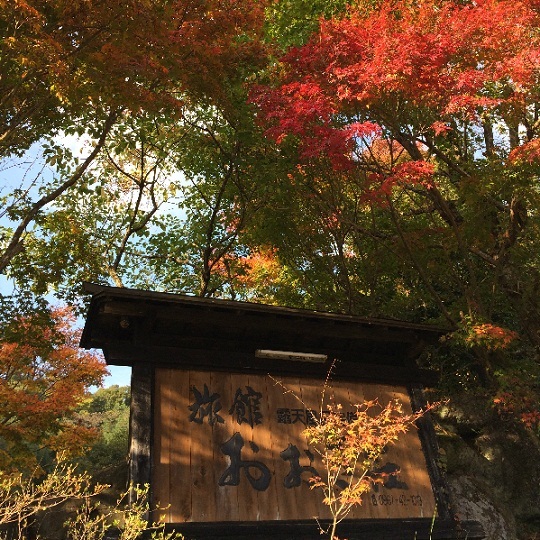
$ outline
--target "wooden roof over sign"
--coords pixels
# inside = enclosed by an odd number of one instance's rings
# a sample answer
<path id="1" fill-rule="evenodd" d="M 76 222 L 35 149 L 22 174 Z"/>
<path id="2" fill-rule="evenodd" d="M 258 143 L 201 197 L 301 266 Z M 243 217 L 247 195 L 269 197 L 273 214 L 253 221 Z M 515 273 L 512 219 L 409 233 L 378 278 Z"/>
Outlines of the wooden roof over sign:
<path id="1" fill-rule="evenodd" d="M 232 371 L 238 369 L 264 373 L 272 371 L 303 376 L 307 370 L 310 376 L 325 376 L 334 358 L 338 360 L 334 378 L 353 378 L 392 383 L 434 383 L 434 374 L 417 368 L 415 360 L 427 344 L 434 343 L 445 333 L 443 329 L 388 319 L 375 319 L 240 302 L 86 284 L 86 290 L 93 294 L 81 342 L 82 347 L 103 349 L 107 362 L 114 365 L 133 365 L 139 362 L 190 368 Z M 326 362 L 310 364 L 306 371 L 306 363 L 258 358 L 255 353 L 259 350 L 285 351 L 326 355 Z"/>

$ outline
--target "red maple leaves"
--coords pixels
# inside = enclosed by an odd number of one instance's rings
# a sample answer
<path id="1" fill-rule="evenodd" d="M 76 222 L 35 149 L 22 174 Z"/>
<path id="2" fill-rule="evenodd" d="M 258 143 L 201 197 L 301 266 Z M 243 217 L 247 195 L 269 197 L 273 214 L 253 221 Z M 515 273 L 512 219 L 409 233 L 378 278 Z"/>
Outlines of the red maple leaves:
<path id="1" fill-rule="evenodd" d="M 95 434 L 92 429 L 72 422 L 72 414 L 90 386 L 100 384 L 106 370 L 103 360 L 96 354 L 81 350 L 78 345 L 80 332 L 73 330 L 74 316 L 68 309 L 56 309 L 51 312 L 52 326 L 43 324 L 40 314 L 15 320 L 0 343 L 0 436 L 6 444 L 0 454 L 0 464 L 4 469 L 12 465 L 33 464 L 33 453 L 37 448 L 48 447 L 56 450 L 79 451 L 88 444 Z"/>
<path id="2" fill-rule="evenodd" d="M 399 130 L 416 129 L 411 138 L 443 136 L 452 129 L 452 120 L 465 118 L 479 124 L 486 112 L 504 118 L 517 114 L 537 97 L 540 60 L 539 14 L 535 5 L 528 1 L 482 0 L 472 3 L 445 2 L 427 0 L 415 3 L 400 0 L 384 2 L 368 14 L 358 13 L 346 18 L 321 21 L 320 30 L 305 46 L 291 50 L 282 60 L 286 75 L 277 88 L 257 87 L 251 98 L 259 106 L 262 120 L 271 124 L 266 133 L 281 144 L 291 134 L 299 140 L 300 158 L 307 161 L 322 156 L 329 158 L 335 168 L 358 165 L 357 153 L 365 153 L 379 136 L 393 139 Z M 395 181 L 430 184 L 429 176 L 434 170 L 431 165 L 390 165 L 380 172 L 387 178 L 381 185 L 385 188 Z M 411 161 L 419 161 L 418 153 L 407 148 Z"/>

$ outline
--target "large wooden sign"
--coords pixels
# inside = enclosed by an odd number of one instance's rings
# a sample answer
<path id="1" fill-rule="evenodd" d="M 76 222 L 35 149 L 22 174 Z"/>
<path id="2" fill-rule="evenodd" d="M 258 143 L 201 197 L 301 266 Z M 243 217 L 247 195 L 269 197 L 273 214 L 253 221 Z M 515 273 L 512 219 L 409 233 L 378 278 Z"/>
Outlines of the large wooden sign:
<path id="1" fill-rule="evenodd" d="M 310 477 L 323 474 L 323 465 L 316 451 L 308 446 L 302 432 L 321 411 L 322 380 L 276 377 L 282 384 L 265 375 L 156 369 L 155 381 L 153 483 L 155 500 L 167 507 L 166 521 L 170 523 L 197 522 L 300 520 L 330 517 L 320 490 L 310 488 Z M 357 519 L 406 518 L 431 518 L 435 512 L 435 502 L 423 452 L 417 431 L 413 428 L 382 456 L 376 470 L 391 473 L 383 485 L 378 485 L 365 495 L 362 506 L 356 507 L 348 517 Z M 399 399 L 410 413 L 410 401 L 405 387 L 360 383 L 334 382 L 326 391 L 322 411 L 329 401 L 341 404 L 345 417 L 354 415 L 354 404 L 377 398 L 382 405 L 393 399 Z"/>
<path id="2" fill-rule="evenodd" d="M 356 411 L 353 405 L 377 398 L 382 406 L 392 399 L 401 400 L 407 413 L 425 403 L 421 387 L 435 383 L 437 374 L 416 365 L 416 360 L 428 344 L 436 343 L 445 330 L 401 321 L 367 318 L 189 296 L 88 285 L 92 298 L 81 343 L 86 348 L 102 348 L 108 364 L 132 366 L 129 466 L 130 480 L 135 484 L 150 484 L 150 506 L 166 507 L 166 523 L 192 540 L 313 540 L 320 537 L 318 526 L 330 517 L 320 489 L 310 489 L 310 477 L 324 474 L 324 466 L 315 449 L 308 447 L 302 432 L 332 401 L 341 404 L 345 419 Z M 384 453 L 372 472 L 385 480 L 370 490 L 337 532 L 341 538 L 379 540 L 484 539 L 483 531 L 476 521 L 456 522 L 443 475 L 438 467 L 437 440 L 428 414 Z M 325 392 L 327 402 L 320 403 L 325 377 L 332 368 L 331 390 Z"/>

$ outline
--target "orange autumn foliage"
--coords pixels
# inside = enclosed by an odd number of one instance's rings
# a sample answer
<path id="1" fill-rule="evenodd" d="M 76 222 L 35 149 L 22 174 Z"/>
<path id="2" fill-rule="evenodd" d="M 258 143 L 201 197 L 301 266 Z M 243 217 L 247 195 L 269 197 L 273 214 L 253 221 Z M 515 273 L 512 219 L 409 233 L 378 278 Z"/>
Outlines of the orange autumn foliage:
<path id="1" fill-rule="evenodd" d="M 275 301 L 272 296 L 274 292 L 279 286 L 283 277 L 283 268 L 278 256 L 277 249 L 266 246 L 261 246 L 244 255 L 232 254 L 227 254 L 214 265 L 214 274 L 224 281 L 230 283 L 234 290 L 234 297 L 256 302 L 263 298 L 265 303 L 274 303 Z"/>
<path id="2" fill-rule="evenodd" d="M 80 116 L 93 115 L 91 111 L 126 110 L 134 114 L 144 111 L 181 115 L 187 103 L 202 96 L 218 99 L 223 97 L 223 81 L 232 75 L 239 66 L 252 61 L 259 62 L 263 56 L 260 41 L 256 38 L 262 27 L 263 3 L 223 0 L 194 1 L 182 0 L 116 0 L 112 2 L 89 0 L 0 0 L 0 60 L 2 107 L 0 111 L 0 153 L 17 152 Z"/>
<path id="3" fill-rule="evenodd" d="M 540 162 L 540 139 L 534 139 L 512 150 L 509 155 L 509 162 L 516 164 L 526 163 L 531 165 Z"/>
<path id="4" fill-rule="evenodd" d="M 374 467 L 386 450 L 414 425 L 416 421 L 438 404 L 429 405 L 424 411 L 405 414 L 402 403 L 397 400 L 388 402 L 384 407 L 376 400 L 355 404 L 356 411 L 352 420 L 343 415 L 341 403 L 326 405 L 328 413 L 316 418 L 314 425 L 306 428 L 303 433 L 312 449 L 320 455 L 325 468 L 322 477 L 317 476 L 310 479 L 312 489 L 318 488 L 322 490 L 324 504 L 328 506 L 332 519 L 329 528 L 321 527 L 321 534 L 326 534 L 330 540 L 337 540 L 336 527 L 356 505 L 362 505 L 364 495 L 375 484 L 384 482 L 384 476 L 374 472 Z"/>
<path id="5" fill-rule="evenodd" d="M 496 411 L 502 420 L 506 420 L 510 418 L 516 418 L 528 429 L 536 431 L 540 430 L 540 412 L 538 403 L 534 395 L 530 395 L 526 388 L 516 380 L 516 384 L 512 392 L 509 391 L 501 392 L 492 400 Z"/>
<path id="6" fill-rule="evenodd" d="M 470 346 L 477 345 L 483 346 L 490 350 L 505 349 L 518 337 L 517 333 L 508 329 L 489 323 L 484 323 L 471 326 L 469 333 L 465 340 Z"/>
<path id="7" fill-rule="evenodd" d="M 277 258 L 276 250 L 269 248 L 262 248 L 246 256 L 238 259 L 238 264 L 241 271 L 237 278 L 241 285 L 249 289 L 254 289 L 258 287 L 270 287 L 279 277 L 280 267 Z"/>
<path id="8" fill-rule="evenodd" d="M 44 448 L 74 454 L 87 447 L 95 434 L 92 429 L 76 422 L 73 415 L 75 409 L 91 386 L 100 384 L 106 372 L 104 361 L 95 353 L 83 351 L 78 347 L 79 331 L 74 330 L 75 317 L 67 308 L 55 308 L 49 314 L 52 325 L 44 324 L 40 315 L 16 319 L 4 330 L 0 348 L 0 469 L 33 467 L 35 463 L 35 452 Z"/>

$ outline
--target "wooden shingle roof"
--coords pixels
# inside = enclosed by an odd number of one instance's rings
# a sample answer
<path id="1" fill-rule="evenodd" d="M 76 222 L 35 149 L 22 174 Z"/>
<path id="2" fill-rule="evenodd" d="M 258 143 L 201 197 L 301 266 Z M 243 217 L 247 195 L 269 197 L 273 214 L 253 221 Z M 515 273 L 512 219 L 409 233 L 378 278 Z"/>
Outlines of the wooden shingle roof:
<path id="1" fill-rule="evenodd" d="M 434 343 L 445 333 L 444 329 L 389 319 L 376 319 L 249 303 L 87 284 L 85 289 L 93 295 L 81 341 L 81 347 L 102 349 L 109 365 L 133 365 L 141 362 L 153 364 L 228 370 L 247 370 L 265 372 L 277 368 L 284 373 L 294 373 L 301 375 L 308 371 L 311 377 L 327 372 L 333 360 L 337 358 L 336 377 L 341 378 L 352 376 L 381 382 L 422 383 L 429 384 L 434 380 L 433 373 L 417 369 L 415 360 L 427 344 Z M 325 364 L 311 364 L 255 358 L 255 351 L 262 349 L 322 354 L 329 358 Z"/>

